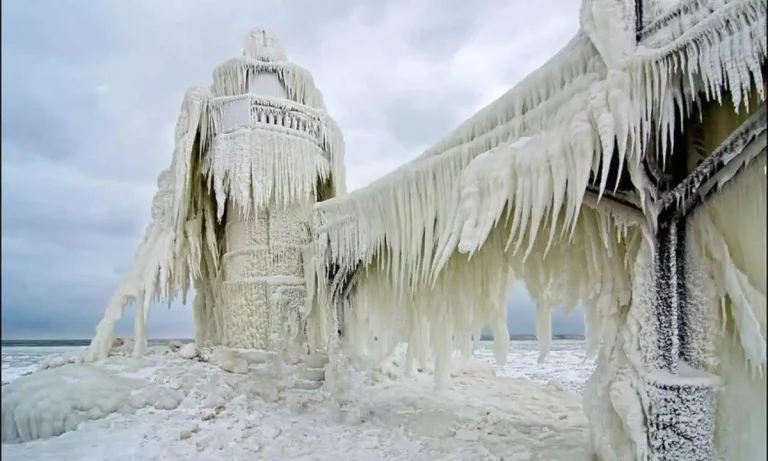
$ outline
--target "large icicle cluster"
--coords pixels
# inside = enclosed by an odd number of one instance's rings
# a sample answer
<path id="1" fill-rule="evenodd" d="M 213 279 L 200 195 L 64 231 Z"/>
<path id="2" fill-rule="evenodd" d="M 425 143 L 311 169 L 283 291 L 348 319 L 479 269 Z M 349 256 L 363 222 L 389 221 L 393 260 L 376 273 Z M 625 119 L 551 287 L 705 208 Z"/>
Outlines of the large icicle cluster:
<path id="1" fill-rule="evenodd" d="M 160 175 L 152 210 L 152 220 L 127 276 L 112 297 L 86 357 L 90 361 L 107 357 L 116 325 L 127 303 L 137 302 L 135 355 L 142 355 L 146 342 L 146 318 L 152 300 L 170 301 L 194 287 L 196 294 L 193 306 L 197 342 L 242 347 L 281 347 L 286 340 L 306 341 L 304 324 L 311 313 L 306 311 L 303 256 L 310 241 L 309 224 L 312 203 L 344 193 L 344 142 L 337 124 L 325 111 L 322 95 L 306 70 L 288 61 L 279 39 L 262 28 L 254 28 L 245 38 L 242 56 L 226 62 L 214 70 L 211 88 L 193 88 L 186 93 L 175 134 L 175 149 L 170 168 Z"/>
<path id="2" fill-rule="evenodd" d="M 689 240 L 688 257 L 701 262 L 688 267 L 699 267 L 699 273 L 690 275 L 688 283 L 695 284 L 704 297 L 698 304 L 706 307 L 712 320 L 711 331 L 719 331 L 712 341 L 697 341 L 707 352 L 708 359 L 702 368 L 721 377 L 726 390 L 719 396 L 716 432 L 716 441 L 724 459 L 762 459 L 768 456 L 764 439 L 766 428 L 766 344 L 768 305 L 766 243 L 766 224 L 768 204 L 768 182 L 765 174 L 768 140 L 768 128 L 764 124 L 762 135 L 752 143 L 747 157 L 752 163 L 725 170 L 718 185 L 723 188 L 694 214 L 688 225 Z M 733 180 L 723 185 L 724 181 L 739 170 L 743 170 Z"/>
<path id="3" fill-rule="evenodd" d="M 434 359 L 438 384 L 445 383 L 445 362 L 454 349 L 464 349 L 465 338 L 483 325 L 499 326 L 505 308 L 501 292 L 512 277 L 525 282 L 538 306 L 536 333 L 547 353 L 550 311 L 559 306 L 585 305 L 590 356 L 600 351 L 599 366 L 589 389 L 587 410 L 593 423 L 593 445 L 601 459 L 644 459 L 649 449 L 643 443 L 645 404 L 632 398 L 642 380 L 630 356 L 644 348 L 639 339 L 652 288 L 643 284 L 645 270 L 652 266 L 657 215 L 662 204 L 642 165 L 646 153 L 667 162 L 677 131 L 703 103 L 728 104 L 730 113 L 752 111 L 765 102 L 766 4 L 763 0 L 735 0 L 727 2 L 687 1 L 653 7 L 664 14 L 648 20 L 637 44 L 634 10 L 620 0 L 587 0 L 581 10 L 582 31 L 553 59 L 410 163 L 359 191 L 315 205 L 313 226 L 316 242 L 316 278 L 324 279 L 341 307 L 347 351 L 376 360 L 398 341 L 406 342 L 416 360 Z M 735 271 L 726 271 L 717 300 L 737 296 L 729 321 L 712 319 L 712 327 L 739 328 L 740 353 L 761 369 L 765 365 L 764 324 L 765 289 L 747 284 Z M 611 164 L 628 175 L 635 192 L 621 193 L 623 205 L 602 197 L 620 186 L 608 176 Z M 718 416 L 718 450 L 738 452 L 733 436 L 720 435 L 732 416 Z M 728 263 L 722 246 L 708 256 L 688 255 L 708 267 Z M 690 364 L 729 381 L 728 371 L 700 364 Z M 734 411 L 727 398 L 720 405 L 720 413 Z M 747 235 L 735 237 L 731 245 L 746 245 Z M 765 262 L 743 261 L 742 272 L 748 263 L 765 268 Z M 747 376 L 743 362 L 733 376 Z M 712 300 L 701 303 L 707 313 Z M 505 333 L 497 327 L 496 339 Z"/>
<path id="4" fill-rule="evenodd" d="M 314 197 L 318 194 L 318 186 L 331 178 L 343 177 L 343 139 L 336 123 L 324 112 L 278 97 L 251 94 L 213 98 L 209 106 L 211 120 L 213 124 L 212 132 L 216 134 L 212 141 L 210 159 L 207 173 L 209 186 L 215 193 L 219 218 L 224 215 L 226 200 L 234 200 L 246 214 L 251 208 L 266 209 L 272 201 L 279 207 L 286 207 L 295 202 Z M 343 193 L 344 185 L 336 180 L 336 189 Z"/>
<path id="5" fill-rule="evenodd" d="M 146 322 L 151 303 L 161 299 L 171 301 L 181 292 L 186 293 L 190 286 L 191 277 L 199 276 L 207 270 L 206 261 L 201 259 L 203 247 L 209 252 L 217 255 L 216 240 L 210 233 L 207 241 L 201 239 L 205 228 L 210 232 L 215 224 L 215 215 L 195 179 L 196 155 L 199 144 L 198 133 L 205 124 L 202 120 L 210 93 L 205 88 L 193 87 L 186 92 L 176 126 L 175 135 L 176 141 L 170 168 L 162 172 L 158 178 L 158 190 L 152 202 L 152 218 L 128 272 L 108 303 L 103 319 L 99 324 L 86 356 L 86 360 L 91 361 L 106 358 L 112 344 L 115 324 L 121 317 L 126 306 L 134 301 L 137 305 L 134 355 L 139 356 L 144 353 L 147 341 Z"/>
<path id="6" fill-rule="evenodd" d="M 599 194 L 610 188 L 607 166 L 617 157 L 620 171 L 626 168 L 639 192 L 636 203 L 645 210 L 650 230 L 655 226 L 655 197 L 646 197 L 646 179 L 639 162 L 649 146 L 651 132 L 661 133 L 656 143 L 666 148 L 676 125 L 690 113 L 700 97 L 719 99 L 721 85 L 734 95 L 735 104 L 743 104 L 754 87 L 759 101 L 765 100 L 760 66 L 766 54 L 764 1 L 746 0 L 724 3 L 715 13 L 698 1 L 679 5 L 680 12 L 660 19 L 666 24 L 637 49 L 627 50 L 625 39 L 612 42 L 605 30 L 606 14 L 621 24 L 610 29 L 633 26 L 634 17 L 619 16 L 623 2 L 597 0 L 586 2 L 581 18 L 585 28 L 557 56 L 412 162 L 363 189 L 315 206 L 314 232 L 325 263 L 341 267 L 342 274 L 367 266 L 357 285 L 385 277 L 399 296 L 433 297 L 432 284 L 454 251 L 471 252 L 483 246 L 486 236 L 506 216 L 512 220 L 510 247 L 529 261 L 544 259 L 548 243 L 554 244 L 555 239 L 572 238 L 582 216 L 584 195 L 592 177 Z M 534 250 L 544 229 L 549 233 L 538 255 Z M 612 235 L 627 231 L 623 225 L 605 231 Z M 571 263 L 579 267 L 584 263 L 575 257 Z M 658 154 L 664 160 L 669 153 L 663 149 Z M 385 273 L 372 275 L 378 266 Z"/>

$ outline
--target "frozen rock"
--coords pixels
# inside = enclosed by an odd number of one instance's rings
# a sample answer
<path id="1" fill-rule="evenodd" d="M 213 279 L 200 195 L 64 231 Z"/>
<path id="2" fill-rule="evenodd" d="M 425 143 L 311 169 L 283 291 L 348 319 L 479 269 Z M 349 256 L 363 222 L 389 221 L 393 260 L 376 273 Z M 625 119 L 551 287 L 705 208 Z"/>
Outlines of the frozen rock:
<path id="1" fill-rule="evenodd" d="M 187 359 L 192 359 L 198 356 L 198 351 L 195 343 L 188 343 L 181 347 L 178 353 L 180 357 Z"/>
<path id="2" fill-rule="evenodd" d="M 240 357 L 239 353 L 229 350 L 215 350 L 215 349 L 208 354 L 204 354 L 204 356 L 207 355 L 207 361 L 211 364 L 220 366 L 228 359 L 232 357 Z"/>
<path id="3" fill-rule="evenodd" d="M 174 340 L 169 342 L 168 346 L 172 351 L 176 351 L 182 348 L 182 346 L 183 346 L 181 342 L 176 340 Z"/>
<path id="4" fill-rule="evenodd" d="M 225 406 L 223 405 L 219 405 L 215 407 L 213 412 L 206 415 L 202 417 L 203 422 L 204 421 L 210 421 L 216 418 L 225 410 Z"/>
<path id="5" fill-rule="evenodd" d="M 231 355 L 224 358 L 224 359 L 221 363 L 220 368 L 228 372 L 233 373 L 244 374 L 248 372 L 248 361 L 240 356 Z"/>
<path id="6" fill-rule="evenodd" d="M 121 341 L 113 342 L 113 346 L 110 352 L 110 355 L 130 355 L 132 352 L 134 343 L 132 339 L 117 338 Z"/>
<path id="7" fill-rule="evenodd" d="M 52 368 L 56 368 L 60 367 L 69 363 L 69 360 L 65 357 L 61 355 L 53 355 L 45 358 L 38 366 L 38 370 L 42 370 Z"/>
<path id="8" fill-rule="evenodd" d="M 199 426 L 195 424 L 193 424 L 181 430 L 179 436 L 179 440 L 185 440 L 191 438 L 192 435 L 198 433 L 199 431 Z"/>
<path id="9" fill-rule="evenodd" d="M 213 357 L 213 351 L 208 347 L 204 347 L 199 350 L 199 359 L 204 362 L 210 362 L 212 357 Z"/>
<path id="10" fill-rule="evenodd" d="M 556 380 L 552 379 L 554 380 L 549 380 L 546 385 L 548 387 L 556 390 L 561 391 L 565 390 L 565 386 L 560 382 Z"/>

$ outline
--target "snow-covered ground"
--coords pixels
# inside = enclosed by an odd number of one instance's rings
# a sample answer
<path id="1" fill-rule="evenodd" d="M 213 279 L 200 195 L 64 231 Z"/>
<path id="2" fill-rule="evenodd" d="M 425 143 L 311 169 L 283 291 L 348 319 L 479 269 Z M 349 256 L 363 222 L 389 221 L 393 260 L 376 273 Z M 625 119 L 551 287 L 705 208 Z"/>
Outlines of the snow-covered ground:
<path id="1" fill-rule="evenodd" d="M 582 413 L 580 391 L 593 365 L 584 362 L 582 344 L 576 341 L 555 342 L 551 356 L 545 364 L 537 366 L 538 351 L 534 342 L 512 342 L 506 367 L 494 370 L 490 345 L 483 344 L 472 361 L 457 361 L 450 389 L 436 392 L 429 372 L 405 377 L 398 354 L 373 370 L 353 371 L 350 387 L 339 403 L 323 390 L 298 390 L 289 383 L 304 370 L 300 367 L 285 367 L 284 378 L 277 378 L 271 365 L 250 363 L 247 374 L 228 373 L 212 363 L 184 359 L 164 346 L 151 346 L 149 355 L 142 361 L 120 356 L 110 359 L 107 366 L 72 364 L 41 372 L 61 381 L 60 392 L 88 373 L 105 373 L 132 386 L 134 394 L 153 388 L 169 393 L 168 403 L 181 402 L 171 411 L 149 407 L 132 412 L 115 413 L 102 419 L 80 422 L 77 429 L 48 439 L 2 445 L 3 460 L 111 460 L 322 460 L 335 459 L 374 460 L 585 460 L 588 426 Z M 3 349 L 3 382 L 37 367 L 32 357 L 44 358 L 43 351 Z M 3 388 L 17 388 L 36 377 L 30 376 Z M 4 405 L 3 424 L 14 415 L 6 414 Z M 77 349 L 53 352 L 77 353 Z"/>

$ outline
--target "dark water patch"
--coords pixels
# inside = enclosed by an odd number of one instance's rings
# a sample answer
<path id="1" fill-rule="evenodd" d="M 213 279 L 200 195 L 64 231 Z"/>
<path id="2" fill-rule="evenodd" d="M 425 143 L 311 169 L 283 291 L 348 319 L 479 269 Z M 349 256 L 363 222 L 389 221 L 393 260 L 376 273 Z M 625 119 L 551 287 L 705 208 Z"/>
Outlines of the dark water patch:
<path id="1" fill-rule="evenodd" d="M 82 347 L 90 345 L 90 339 L 50 339 L 46 340 L 34 339 L 16 339 L 14 340 L 2 340 L 2 347 Z M 152 339 L 148 340 L 149 345 L 166 344 L 171 341 L 179 341 L 182 343 L 192 342 L 192 339 L 177 339 L 172 338 L 168 339 Z"/>

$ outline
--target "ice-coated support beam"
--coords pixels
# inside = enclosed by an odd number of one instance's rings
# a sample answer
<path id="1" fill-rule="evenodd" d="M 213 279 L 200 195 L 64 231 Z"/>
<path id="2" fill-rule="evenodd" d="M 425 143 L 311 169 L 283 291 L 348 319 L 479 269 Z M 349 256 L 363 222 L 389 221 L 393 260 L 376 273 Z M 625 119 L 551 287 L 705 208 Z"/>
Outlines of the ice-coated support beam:
<path id="1" fill-rule="evenodd" d="M 655 261 L 655 324 L 656 352 L 648 366 L 652 371 L 646 378 L 646 386 L 649 405 L 648 420 L 648 437 L 651 459 L 655 461 L 687 461 L 693 459 L 707 461 L 714 459 L 714 426 L 717 404 L 718 378 L 697 369 L 702 365 L 703 360 L 694 340 L 694 333 L 704 331 L 706 319 L 701 315 L 701 310 L 690 304 L 695 296 L 689 296 L 688 272 L 686 265 L 686 224 L 684 215 L 675 219 L 660 221 L 657 233 L 657 253 Z"/>
<path id="2" fill-rule="evenodd" d="M 707 461 L 715 459 L 714 440 L 717 399 L 720 382 L 719 378 L 702 371 L 704 362 L 703 351 L 699 350 L 699 338 L 707 333 L 707 323 L 702 306 L 695 305 L 700 296 L 695 291 L 699 285 L 691 282 L 687 264 L 687 215 L 677 205 L 689 202 L 689 197 L 680 197 L 680 191 L 698 192 L 684 185 L 695 182 L 711 162 L 702 162 L 696 171 L 687 176 L 687 152 L 681 149 L 682 143 L 678 143 L 670 160 L 662 165 L 653 163 L 654 158 L 649 158 L 648 168 L 656 173 L 657 196 L 662 197 L 662 208 L 657 220 L 656 235 L 656 255 L 653 269 L 655 282 L 654 311 L 653 324 L 649 326 L 656 344 L 647 356 L 645 386 L 648 405 L 647 422 L 647 434 L 651 460 L 678 461 L 696 460 Z"/>
<path id="3" fill-rule="evenodd" d="M 635 0 L 635 28 L 636 40 L 639 44 L 642 39 L 643 33 L 643 23 L 644 19 L 643 14 L 643 4 L 642 0 Z"/>
<path id="4" fill-rule="evenodd" d="M 719 190 L 718 182 L 722 183 L 733 179 L 754 158 L 764 152 L 765 139 L 760 142 L 759 138 L 764 135 L 768 129 L 768 110 L 764 104 L 745 121 L 707 158 L 690 174 L 673 189 L 666 194 L 662 201 L 662 207 L 659 217 L 659 221 L 670 221 L 690 214 L 710 197 Z"/>
<path id="5" fill-rule="evenodd" d="M 659 177 L 666 180 L 657 182 L 662 205 L 657 221 L 655 272 L 654 325 L 650 326 L 656 341 L 655 352 L 649 356 L 647 366 L 652 371 L 646 378 L 648 405 L 648 441 L 652 460 L 677 461 L 699 460 L 706 461 L 715 459 L 714 436 L 718 392 L 721 385 L 720 378 L 703 371 L 704 361 L 697 338 L 709 334 L 703 309 L 695 304 L 700 297 L 693 291 L 698 284 L 691 282 L 686 262 L 686 240 L 687 218 L 698 206 L 704 203 L 759 155 L 765 155 L 765 140 L 768 118 L 766 107 L 762 106 L 733 132 L 725 141 L 690 174 L 685 174 L 685 152 L 677 150 L 664 170 L 657 172 Z M 651 160 L 649 167 L 659 169 Z"/>
<path id="6" fill-rule="evenodd" d="M 656 365 L 662 369 L 673 373 L 677 372 L 678 361 L 684 358 L 682 351 L 687 349 L 686 345 L 687 331 L 686 292 L 685 279 L 686 275 L 685 266 L 685 223 L 675 219 L 675 221 L 659 223 L 657 234 L 657 254 L 655 271 L 656 275 L 656 317 L 658 361 Z"/>
<path id="7" fill-rule="evenodd" d="M 600 198 L 600 200 L 610 200 L 610 201 L 638 212 L 642 212 L 642 209 L 635 198 L 621 191 L 613 192 L 609 190 L 605 190 L 601 193 L 597 186 L 587 185 L 586 192 Z"/>
<path id="8" fill-rule="evenodd" d="M 765 137 L 768 116 L 764 105 L 743 123 L 708 157 L 690 174 L 685 175 L 685 152 L 677 150 L 664 170 L 657 173 L 666 180 L 657 182 L 662 206 L 659 214 L 656 238 L 654 324 L 650 326 L 657 344 L 647 366 L 652 371 L 646 378 L 648 405 L 648 437 L 651 459 L 661 461 L 714 460 L 714 437 L 718 390 L 721 384 L 718 377 L 702 371 L 704 362 L 697 338 L 708 334 L 704 310 L 696 305 L 697 293 L 691 292 L 698 285 L 690 281 L 686 261 L 686 241 L 687 217 L 700 205 L 717 192 L 724 183 L 730 181 L 756 157 L 764 154 Z M 659 167 L 651 164 L 649 168 Z"/>

